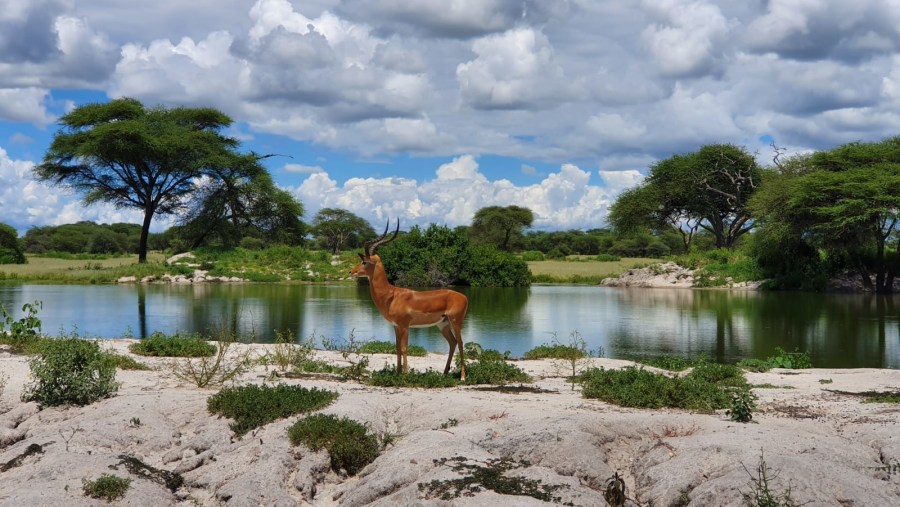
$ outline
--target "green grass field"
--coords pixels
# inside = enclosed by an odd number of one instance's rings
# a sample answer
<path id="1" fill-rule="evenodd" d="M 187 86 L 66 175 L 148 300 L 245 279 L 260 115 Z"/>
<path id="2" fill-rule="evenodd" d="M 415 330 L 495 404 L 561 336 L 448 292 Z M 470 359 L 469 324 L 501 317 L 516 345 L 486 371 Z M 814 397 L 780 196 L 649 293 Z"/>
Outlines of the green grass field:
<path id="1" fill-rule="evenodd" d="M 127 271 L 131 273 L 137 264 L 137 254 L 103 259 L 67 259 L 31 256 L 27 255 L 28 263 L 24 264 L 0 264 L 0 280 L 56 281 L 74 283 L 86 283 L 104 281 L 113 281 L 119 272 Z M 158 252 L 149 252 L 147 267 L 160 266 L 165 259 L 165 254 Z"/>
<path id="2" fill-rule="evenodd" d="M 641 267 L 660 261 L 659 259 L 645 258 L 623 258 L 617 261 L 594 261 L 587 258 L 573 256 L 572 260 L 557 260 L 531 261 L 527 263 L 536 283 L 597 283 L 603 278 L 619 276 L 630 269 Z"/>

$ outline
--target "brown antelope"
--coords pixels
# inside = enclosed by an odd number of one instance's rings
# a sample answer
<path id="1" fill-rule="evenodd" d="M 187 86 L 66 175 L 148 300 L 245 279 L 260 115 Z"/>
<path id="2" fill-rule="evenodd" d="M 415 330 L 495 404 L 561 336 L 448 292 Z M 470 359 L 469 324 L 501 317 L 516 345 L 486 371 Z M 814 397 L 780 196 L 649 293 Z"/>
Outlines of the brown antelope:
<path id="1" fill-rule="evenodd" d="M 424 291 L 418 291 L 394 286 L 389 283 L 384 267 L 379 256 L 374 253 L 377 248 L 396 239 L 399 232 L 399 218 L 394 235 L 388 238 L 388 225 L 381 237 L 364 243 L 364 253 L 359 254 L 361 261 L 349 273 L 355 277 L 368 277 L 371 296 L 374 303 L 384 318 L 394 327 L 396 340 L 397 372 L 408 373 L 407 353 L 409 328 L 437 326 L 449 344 L 450 348 L 444 374 L 449 372 L 456 347 L 459 349 L 461 368 L 461 380 L 465 380 L 465 365 L 461 330 L 469 302 L 464 294 L 448 289 Z"/>

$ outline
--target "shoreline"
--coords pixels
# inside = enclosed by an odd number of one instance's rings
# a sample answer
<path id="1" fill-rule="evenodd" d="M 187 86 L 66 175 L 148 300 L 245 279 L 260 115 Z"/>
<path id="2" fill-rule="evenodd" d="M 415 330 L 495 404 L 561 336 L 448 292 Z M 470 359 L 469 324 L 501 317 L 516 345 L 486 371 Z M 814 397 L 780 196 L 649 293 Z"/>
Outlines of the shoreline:
<path id="1" fill-rule="evenodd" d="M 894 390 L 900 385 L 900 369 L 835 369 L 779 370 L 745 374 L 750 384 L 774 386 L 756 389 L 759 409 L 750 423 L 735 423 L 722 413 L 704 414 L 672 409 L 629 409 L 582 397 L 552 360 L 519 360 L 514 363 L 534 377 L 533 391 L 505 392 L 466 387 L 435 389 L 380 388 L 323 377 L 271 379 L 272 366 L 257 365 L 237 383 L 281 383 L 333 390 L 341 394 L 336 402 L 322 411 L 366 423 L 372 431 L 397 434 L 396 440 L 356 477 L 343 477 L 322 467 L 323 454 L 289 446 L 285 430 L 298 416 L 271 423 L 239 439 L 233 436 L 226 419 L 207 413 L 206 399 L 217 391 L 179 383 L 164 367 L 173 359 L 133 356 L 127 349 L 130 339 L 105 339 L 101 345 L 158 368 L 151 371 L 117 371 L 118 395 L 84 407 L 38 409 L 34 404 L 17 401 L 29 374 L 26 357 L 0 353 L 0 370 L 10 378 L 0 400 L 0 466 L 21 455 L 30 444 L 42 445 L 42 453 L 25 457 L 18 466 L 0 472 L 0 505 L 97 505 L 81 493 L 82 479 L 95 479 L 104 473 L 128 476 L 119 456 L 131 455 L 156 468 L 181 473 L 186 484 L 173 493 L 158 483 L 132 476 L 132 488 L 115 505 L 430 505 L 553 505 L 530 497 L 505 495 L 486 489 L 449 501 L 428 497 L 422 484 L 457 479 L 464 473 L 446 466 L 446 459 L 464 458 L 467 464 L 482 466 L 504 458 L 515 465 L 506 475 L 520 476 L 558 487 L 553 494 L 576 505 L 605 505 L 601 492 L 614 472 L 624 477 L 627 495 L 643 504 L 670 505 L 688 497 L 691 505 L 743 505 L 742 493 L 750 491 L 751 477 L 761 459 L 779 475 L 770 486 L 780 492 L 789 486 L 793 500 L 818 505 L 895 505 L 900 503 L 900 475 L 883 469 L 900 459 L 900 408 L 897 404 L 865 403 L 851 393 Z M 442 369 L 446 354 L 409 358 L 411 369 Z M 615 369 L 633 363 L 623 360 L 593 358 L 593 365 Z M 375 354 L 369 365 L 374 369 L 394 362 L 394 355 Z M 237 349 L 261 355 L 274 346 L 236 344 Z M 336 364 L 344 361 L 338 352 L 316 351 L 316 356 Z"/>

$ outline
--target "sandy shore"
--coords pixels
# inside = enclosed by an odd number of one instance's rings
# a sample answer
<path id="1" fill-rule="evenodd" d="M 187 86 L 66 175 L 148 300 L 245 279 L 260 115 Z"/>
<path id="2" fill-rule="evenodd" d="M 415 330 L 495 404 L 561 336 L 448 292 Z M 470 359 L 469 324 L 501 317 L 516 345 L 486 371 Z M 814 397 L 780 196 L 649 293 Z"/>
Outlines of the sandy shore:
<path id="1" fill-rule="evenodd" d="M 278 381 L 338 391 L 340 398 L 323 411 L 367 423 L 373 431 L 400 437 L 356 477 L 345 478 L 329 470 L 327 455 L 289 445 L 285 431 L 298 417 L 277 421 L 241 438 L 234 437 L 225 419 L 207 413 L 206 399 L 216 392 L 179 383 L 166 369 L 116 372 L 121 386 L 116 396 L 88 406 L 39 410 L 34 404 L 18 401 L 30 370 L 24 357 L 0 352 L 0 374 L 10 377 L 0 401 L 0 506 L 80 506 L 107 504 L 83 495 L 81 482 L 108 473 L 134 479 L 126 496 L 112 505 L 154 506 L 271 505 L 547 505 L 529 496 L 504 495 L 485 489 L 450 500 L 435 498 L 427 484 L 459 478 L 505 459 L 511 468 L 506 474 L 540 481 L 561 504 L 604 506 L 603 487 L 615 471 L 624 478 L 631 505 L 741 506 L 761 457 L 777 476 L 768 483 L 776 492 L 788 491 L 795 502 L 819 506 L 900 506 L 900 473 L 889 474 L 883 467 L 900 461 L 900 405 L 861 402 L 861 398 L 844 393 L 899 390 L 900 371 L 875 369 L 774 371 L 746 375 L 751 383 L 776 386 L 756 389 L 760 410 L 749 424 L 732 422 L 724 413 L 697 414 L 676 410 L 627 409 L 583 398 L 566 383 L 552 361 L 518 361 L 518 365 L 536 378 L 534 385 L 540 392 L 499 392 L 466 387 L 433 390 L 376 388 L 334 379 L 284 379 Z M 155 468 L 182 474 L 185 484 L 174 492 L 155 481 L 129 474 L 121 456 L 132 456 Z M 433 353 L 426 358 L 410 358 L 411 367 L 441 369 L 446 355 Z M 272 367 L 258 366 L 239 381 L 263 383 Z M 129 340 L 111 340 L 104 345 L 126 354 Z M 596 366 L 619 367 L 630 362 L 595 358 Z M 374 368 L 393 361 L 392 356 L 375 355 L 370 362 Z M 168 360 L 134 357 L 150 365 L 161 366 Z M 324 359 L 341 361 L 336 353 L 319 352 Z M 43 452 L 26 454 L 30 444 L 39 444 Z M 265 346 L 253 345 L 260 354 Z"/>

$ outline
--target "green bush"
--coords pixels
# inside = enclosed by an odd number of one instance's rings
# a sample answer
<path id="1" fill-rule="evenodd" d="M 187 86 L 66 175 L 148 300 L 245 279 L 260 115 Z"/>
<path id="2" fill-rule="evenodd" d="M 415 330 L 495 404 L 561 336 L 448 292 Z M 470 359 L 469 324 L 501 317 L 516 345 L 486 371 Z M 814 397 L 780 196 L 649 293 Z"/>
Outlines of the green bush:
<path id="1" fill-rule="evenodd" d="M 454 387 L 459 383 L 458 378 L 450 375 L 445 375 L 434 370 L 428 370 L 422 372 L 412 369 L 406 374 L 397 372 L 395 367 L 387 366 L 379 371 L 373 372 L 367 381 L 368 384 L 383 387 L 403 387 L 436 388 Z"/>
<path id="2" fill-rule="evenodd" d="M 42 301 L 35 301 L 32 303 L 27 303 L 23 305 L 22 310 L 26 315 L 16 321 L 3 305 L 0 305 L 0 343 L 9 345 L 16 351 L 28 351 L 35 346 L 36 342 L 40 340 L 42 326 L 42 322 L 37 316 L 38 309 L 42 309 Z"/>
<path id="3" fill-rule="evenodd" d="M 482 384 L 501 385 L 509 383 L 527 383 L 532 381 L 531 377 L 517 366 L 502 360 L 493 360 L 483 358 L 477 361 L 466 364 L 466 385 L 478 385 Z"/>
<path id="4" fill-rule="evenodd" d="M 18 232 L 11 226 L 4 223 L 0 223 L 0 264 L 23 264 L 27 262 L 24 253 L 24 247 L 23 243 L 18 237 Z"/>
<path id="5" fill-rule="evenodd" d="M 622 259 L 619 256 L 606 253 L 601 253 L 596 256 L 594 260 L 601 262 L 612 262 L 619 261 Z"/>
<path id="6" fill-rule="evenodd" d="M 396 354 L 396 345 L 397 344 L 385 341 L 369 341 L 361 345 L 359 349 L 359 354 Z M 408 345 L 407 354 L 409 356 L 420 357 L 425 357 L 427 353 L 426 349 L 417 345 Z"/>
<path id="7" fill-rule="evenodd" d="M 223 389 L 208 399 L 207 406 L 209 412 L 231 418 L 235 420 L 229 427 L 238 435 L 242 435 L 258 427 L 295 414 L 315 411 L 331 404 L 339 395 L 335 392 L 316 388 L 308 389 L 303 387 L 281 384 L 273 387 L 250 384 L 245 386 Z"/>
<path id="8" fill-rule="evenodd" d="M 536 251 L 530 250 L 532 251 L 526 251 L 521 253 L 521 259 L 526 262 L 539 261 L 545 261 L 545 256 L 541 251 Z"/>
<path id="9" fill-rule="evenodd" d="M 631 357 L 630 359 L 639 363 L 674 372 L 684 371 L 695 363 L 693 361 L 679 357 L 666 355 L 652 357 L 648 356 L 641 356 Z"/>
<path id="10" fill-rule="evenodd" d="M 580 359 L 586 357 L 585 352 L 573 345 L 567 345 L 559 343 L 554 343 L 550 344 L 542 344 L 525 352 L 524 359 L 541 359 L 545 358 L 556 359 Z"/>
<path id="11" fill-rule="evenodd" d="M 93 498 L 109 501 L 117 500 L 125 495 L 131 484 L 131 480 L 129 479 L 107 474 L 103 474 L 97 479 L 92 481 L 82 480 L 84 494 Z"/>
<path id="12" fill-rule="evenodd" d="M 728 407 L 733 392 L 742 392 L 748 389 L 742 374 L 735 366 L 704 363 L 697 365 L 691 373 L 683 377 L 674 378 L 631 366 L 619 370 L 591 369 L 581 376 L 584 397 L 598 399 L 622 406 L 644 408 L 657 408 L 668 407 L 707 412 Z"/>
<path id="13" fill-rule="evenodd" d="M 61 338 L 47 341 L 41 348 L 41 354 L 30 361 L 29 364 L 34 381 L 26 386 L 22 396 L 23 401 L 35 401 L 43 407 L 70 404 L 83 406 L 110 396 L 117 390 L 118 386 L 114 379 L 116 369 L 113 361 L 108 354 L 102 351 L 97 343 L 77 338 Z"/>
<path id="14" fill-rule="evenodd" d="M 294 445 L 304 445 L 314 451 L 325 448 L 329 453 L 331 469 L 337 472 L 344 470 L 349 475 L 353 476 L 378 457 L 380 450 L 378 440 L 374 435 L 369 434 L 366 426 L 349 418 L 336 416 L 328 414 L 314 414 L 298 420 L 288 431 L 289 441 Z"/>
<path id="15" fill-rule="evenodd" d="M 126 370 L 140 370 L 144 371 L 151 370 L 149 366 L 136 360 L 129 356 L 112 352 L 107 352 L 109 359 L 115 368 Z"/>
<path id="16" fill-rule="evenodd" d="M 796 350 L 793 352 L 787 352 L 780 347 L 775 347 L 775 355 L 767 359 L 768 363 L 774 368 L 799 369 L 805 369 L 812 368 L 812 363 L 809 354 Z"/>
<path id="17" fill-rule="evenodd" d="M 129 350 L 133 353 L 145 356 L 170 357 L 202 357 L 211 356 L 216 353 L 216 347 L 208 342 L 202 337 L 198 335 L 182 335 L 177 333 L 173 335 L 166 335 L 160 332 L 155 332 L 150 336 L 130 345 Z"/>
<path id="18" fill-rule="evenodd" d="M 753 372 L 764 372 L 769 371 L 772 367 L 771 363 L 766 360 L 754 358 L 747 358 L 740 360 L 737 364 L 737 366 L 743 369 Z"/>

